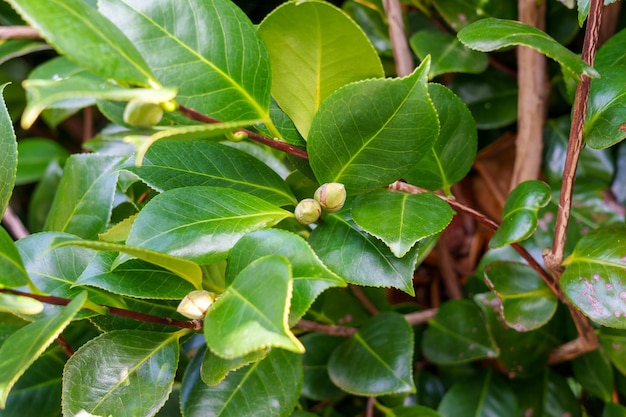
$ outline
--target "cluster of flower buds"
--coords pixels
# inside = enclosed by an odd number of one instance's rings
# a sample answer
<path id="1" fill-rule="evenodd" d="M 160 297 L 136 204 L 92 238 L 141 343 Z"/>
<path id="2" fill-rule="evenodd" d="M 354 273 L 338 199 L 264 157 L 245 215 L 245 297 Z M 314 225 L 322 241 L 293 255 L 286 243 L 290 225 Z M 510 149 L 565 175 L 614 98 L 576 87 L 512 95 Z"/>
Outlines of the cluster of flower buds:
<path id="1" fill-rule="evenodd" d="M 325 183 L 315 191 L 313 199 L 309 198 L 300 201 L 295 210 L 296 219 L 302 224 L 307 225 L 316 222 L 319 218 L 323 210 L 330 212 L 336 212 L 342 208 L 346 199 L 346 191 L 344 185 L 340 183 Z"/>
<path id="2" fill-rule="evenodd" d="M 123 116 L 124 121 L 130 126 L 140 128 L 149 128 L 157 124 L 161 121 L 163 114 L 163 109 L 159 104 L 151 102 L 146 102 L 139 99 L 133 99 L 126 104 Z"/>
<path id="3" fill-rule="evenodd" d="M 213 293 L 205 290 L 194 290 L 189 293 L 182 299 L 177 308 L 177 311 L 182 315 L 188 318 L 198 320 L 203 319 L 207 311 L 214 301 L 215 297 Z"/>

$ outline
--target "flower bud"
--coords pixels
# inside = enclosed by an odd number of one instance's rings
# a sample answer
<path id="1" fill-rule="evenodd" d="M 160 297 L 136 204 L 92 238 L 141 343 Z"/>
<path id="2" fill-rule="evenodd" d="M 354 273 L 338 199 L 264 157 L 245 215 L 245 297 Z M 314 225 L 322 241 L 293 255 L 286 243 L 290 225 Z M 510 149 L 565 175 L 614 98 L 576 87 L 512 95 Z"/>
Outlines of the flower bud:
<path id="1" fill-rule="evenodd" d="M 178 305 L 177 310 L 182 315 L 191 319 L 203 319 L 208 309 L 214 301 L 214 295 L 206 290 L 194 290 L 185 296 Z"/>
<path id="2" fill-rule="evenodd" d="M 145 102 L 139 99 L 134 99 L 126 104 L 123 116 L 124 121 L 131 126 L 139 128 L 149 128 L 159 123 L 163 115 L 163 110 L 158 103 Z"/>
<path id="3" fill-rule="evenodd" d="M 329 212 L 336 212 L 342 208 L 346 199 L 346 193 L 345 186 L 340 183 L 325 183 L 318 188 L 313 197 L 318 201 L 322 208 Z"/>
<path id="4" fill-rule="evenodd" d="M 309 198 L 300 201 L 295 209 L 295 216 L 298 221 L 299 222 L 304 225 L 312 224 L 318 220 L 321 214 L 321 209 L 320 205 L 316 200 Z"/>

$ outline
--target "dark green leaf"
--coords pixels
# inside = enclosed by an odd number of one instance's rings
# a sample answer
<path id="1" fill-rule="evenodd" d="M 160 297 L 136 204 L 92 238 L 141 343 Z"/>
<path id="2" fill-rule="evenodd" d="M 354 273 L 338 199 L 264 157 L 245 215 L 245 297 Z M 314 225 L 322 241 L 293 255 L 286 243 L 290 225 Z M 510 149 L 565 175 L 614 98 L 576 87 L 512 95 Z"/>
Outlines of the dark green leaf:
<path id="1" fill-rule="evenodd" d="M 57 143 L 51 140 L 42 138 L 28 138 L 18 142 L 18 159 L 16 183 L 17 185 L 40 181 L 39 180 L 43 177 L 46 170 L 52 160 L 63 163 L 69 154 L 66 150 Z"/>
<path id="2" fill-rule="evenodd" d="M 441 415 L 434 410 L 424 406 L 418 405 L 413 405 L 409 406 L 402 406 L 393 408 L 387 416 L 390 417 L 441 417 Z"/>
<path id="3" fill-rule="evenodd" d="M 17 144 L 11 118 L 7 110 L 3 95 L 0 101 L 0 148 L 2 151 L 0 154 L 0 172 L 2 172 L 2 181 L 0 181 L 0 217 L 4 216 L 5 209 L 7 208 L 15 184 L 17 169 Z M 0 87 L 0 94 L 2 96 L 6 83 Z"/>
<path id="4" fill-rule="evenodd" d="M 433 4 L 437 10 L 448 23 L 453 28 L 458 31 L 465 26 L 487 16 L 514 19 L 517 14 L 517 6 L 515 1 L 507 0 L 490 1 L 486 2 L 482 0 L 434 0 Z"/>
<path id="5" fill-rule="evenodd" d="M 26 285 L 30 281 L 23 264 L 22 260 L 13 240 L 4 228 L 0 227 L 0 287 L 18 287 Z"/>
<path id="6" fill-rule="evenodd" d="M 35 187 L 28 208 L 28 220 L 27 225 L 31 233 L 39 232 L 43 230 L 51 206 L 62 176 L 63 170 L 57 161 L 52 161 L 46 169 L 42 179 Z"/>
<path id="7" fill-rule="evenodd" d="M 613 370 L 609 361 L 602 351 L 596 350 L 578 357 L 573 360 L 572 365 L 574 376 L 577 382 L 581 384 L 584 389 L 606 402 L 611 402 L 614 386 Z"/>
<path id="8" fill-rule="evenodd" d="M 201 366 L 201 380 L 208 385 L 213 386 L 217 385 L 222 382 L 227 375 L 231 372 L 253 363 L 255 363 L 265 358 L 269 351 L 269 349 L 263 349 L 261 350 L 254 351 L 242 356 L 231 359 L 226 359 L 214 354 L 209 350 L 205 351 L 203 360 Z"/>
<path id="9" fill-rule="evenodd" d="M 439 125 L 435 109 L 429 97 L 426 82 L 429 60 L 425 60 L 415 72 L 405 78 L 393 79 L 374 79 L 352 83 L 337 90 L 323 102 L 312 123 L 308 138 L 308 148 L 311 167 L 320 183 L 331 182 L 344 183 L 349 194 L 364 192 L 385 186 L 402 177 L 430 150 L 439 135 Z"/>
<path id="10" fill-rule="evenodd" d="M 304 373 L 302 395 L 308 398 L 318 401 L 332 400 L 340 398 L 346 393 L 332 383 L 328 371 L 328 362 L 332 353 L 345 339 L 320 333 L 310 333 L 300 338 L 306 350 L 302 357 Z"/>
<path id="11" fill-rule="evenodd" d="M 402 315 L 390 312 L 383 312 L 373 317 L 350 339 L 336 349 L 330 357 L 328 365 L 328 372 L 333 383 L 348 392 L 358 395 L 369 396 L 405 392 L 413 392 L 415 388 L 412 377 L 413 341 L 413 331 Z"/>
<path id="12" fill-rule="evenodd" d="M 622 374 L 626 376 L 626 333 L 621 332 L 614 334 L 615 331 L 608 332 L 606 328 L 599 334 L 599 339 L 604 352 L 618 371 Z"/>
<path id="13" fill-rule="evenodd" d="M 44 42 L 39 40 L 23 39 L 6 39 L 0 45 L 0 64 L 17 57 L 20 57 L 35 52 L 51 49 L 51 47 Z"/>
<path id="14" fill-rule="evenodd" d="M 569 385 L 567 380 L 546 366 L 538 376 L 528 379 L 516 379 L 512 380 L 512 386 L 516 395 L 522 415 L 528 415 L 544 417 L 557 416 L 562 416 L 581 417 L 580 406 L 577 399 Z"/>
<path id="15" fill-rule="evenodd" d="M 626 415 L 626 407 L 625 407 L 621 405 L 609 402 L 605 404 L 605 407 L 603 412 L 602 417 L 625 417 Z"/>

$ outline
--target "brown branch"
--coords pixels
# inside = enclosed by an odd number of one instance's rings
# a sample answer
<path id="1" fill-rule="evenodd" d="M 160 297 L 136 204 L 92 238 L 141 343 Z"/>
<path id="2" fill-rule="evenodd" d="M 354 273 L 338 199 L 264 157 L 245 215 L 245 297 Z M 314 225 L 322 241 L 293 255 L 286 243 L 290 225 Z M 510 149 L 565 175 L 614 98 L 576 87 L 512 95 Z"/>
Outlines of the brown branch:
<path id="1" fill-rule="evenodd" d="M 29 231 L 28 231 L 19 217 L 15 213 L 9 205 L 6 209 L 2 221 L 6 228 L 8 232 L 12 235 L 14 239 L 18 240 L 30 235 Z"/>
<path id="2" fill-rule="evenodd" d="M 355 296 L 362 304 L 369 313 L 376 316 L 379 312 L 378 308 L 369 300 L 361 288 L 355 285 L 350 285 L 351 290 Z"/>
<path id="3" fill-rule="evenodd" d="M 365 413 L 365 417 L 374 417 L 374 408 L 376 400 L 376 397 L 372 396 L 369 396 L 367 400 Z"/>
<path id="4" fill-rule="evenodd" d="M 408 75 L 414 70 L 414 65 L 412 56 L 406 36 L 402 12 L 399 0 L 383 0 L 383 5 L 386 14 L 389 27 L 389 36 L 391 41 L 396 70 L 397 75 L 401 77 Z"/>
<path id="5" fill-rule="evenodd" d="M 428 322 L 431 318 L 435 317 L 438 312 L 438 308 L 433 308 L 431 309 L 424 310 L 412 313 L 405 314 L 404 317 L 408 323 L 412 326 L 414 326 Z"/>
<path id="6" fill-rule="evenodd" d="M 64 335 L 59 335 L 56 340 L 57 343 L 69 358 L 70 357 L 76 352 L 73 348 L 69 343 L 63 336 Z"/>
<path id="7" fill-rule="evenodd" d="M 352 337 L 358 330 L 357 328 L 344 326 L 334 325 L 326 325 L 305 319 L 301 319 L 295 326 L 297 328 L 302 330 L 311 331 L 322 333 L 330 335 L 346 337 Z"/>
<path id="8" fill-rule="evenodd" d="M 5 26 L 0 28 L 0 39 L 30 39 L 41 40 L 42 38 L 38 31 L 33 28 L 29 26 Z"/>

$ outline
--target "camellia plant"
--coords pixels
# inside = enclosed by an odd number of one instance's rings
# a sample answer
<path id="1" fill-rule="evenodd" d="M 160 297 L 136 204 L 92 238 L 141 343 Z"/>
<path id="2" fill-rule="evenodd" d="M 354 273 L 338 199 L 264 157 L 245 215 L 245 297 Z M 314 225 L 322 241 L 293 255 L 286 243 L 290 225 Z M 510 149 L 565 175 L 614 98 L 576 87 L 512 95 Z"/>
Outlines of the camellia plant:
<path id="1" fill-rule="evenodd" d="M 0 228 L 0 416 L 186 416 L 448 416 L 624 416 L 626 392 L 626 147 L 626 26 L 619 2 L 535 0 L 413 0 L 279 1 L 253 5 L 223 0 L 8 0 L 0 5 L 4 40 L 0 47 L 5 103 L 0 110 L 0 204 L 5 228 Z"/>

